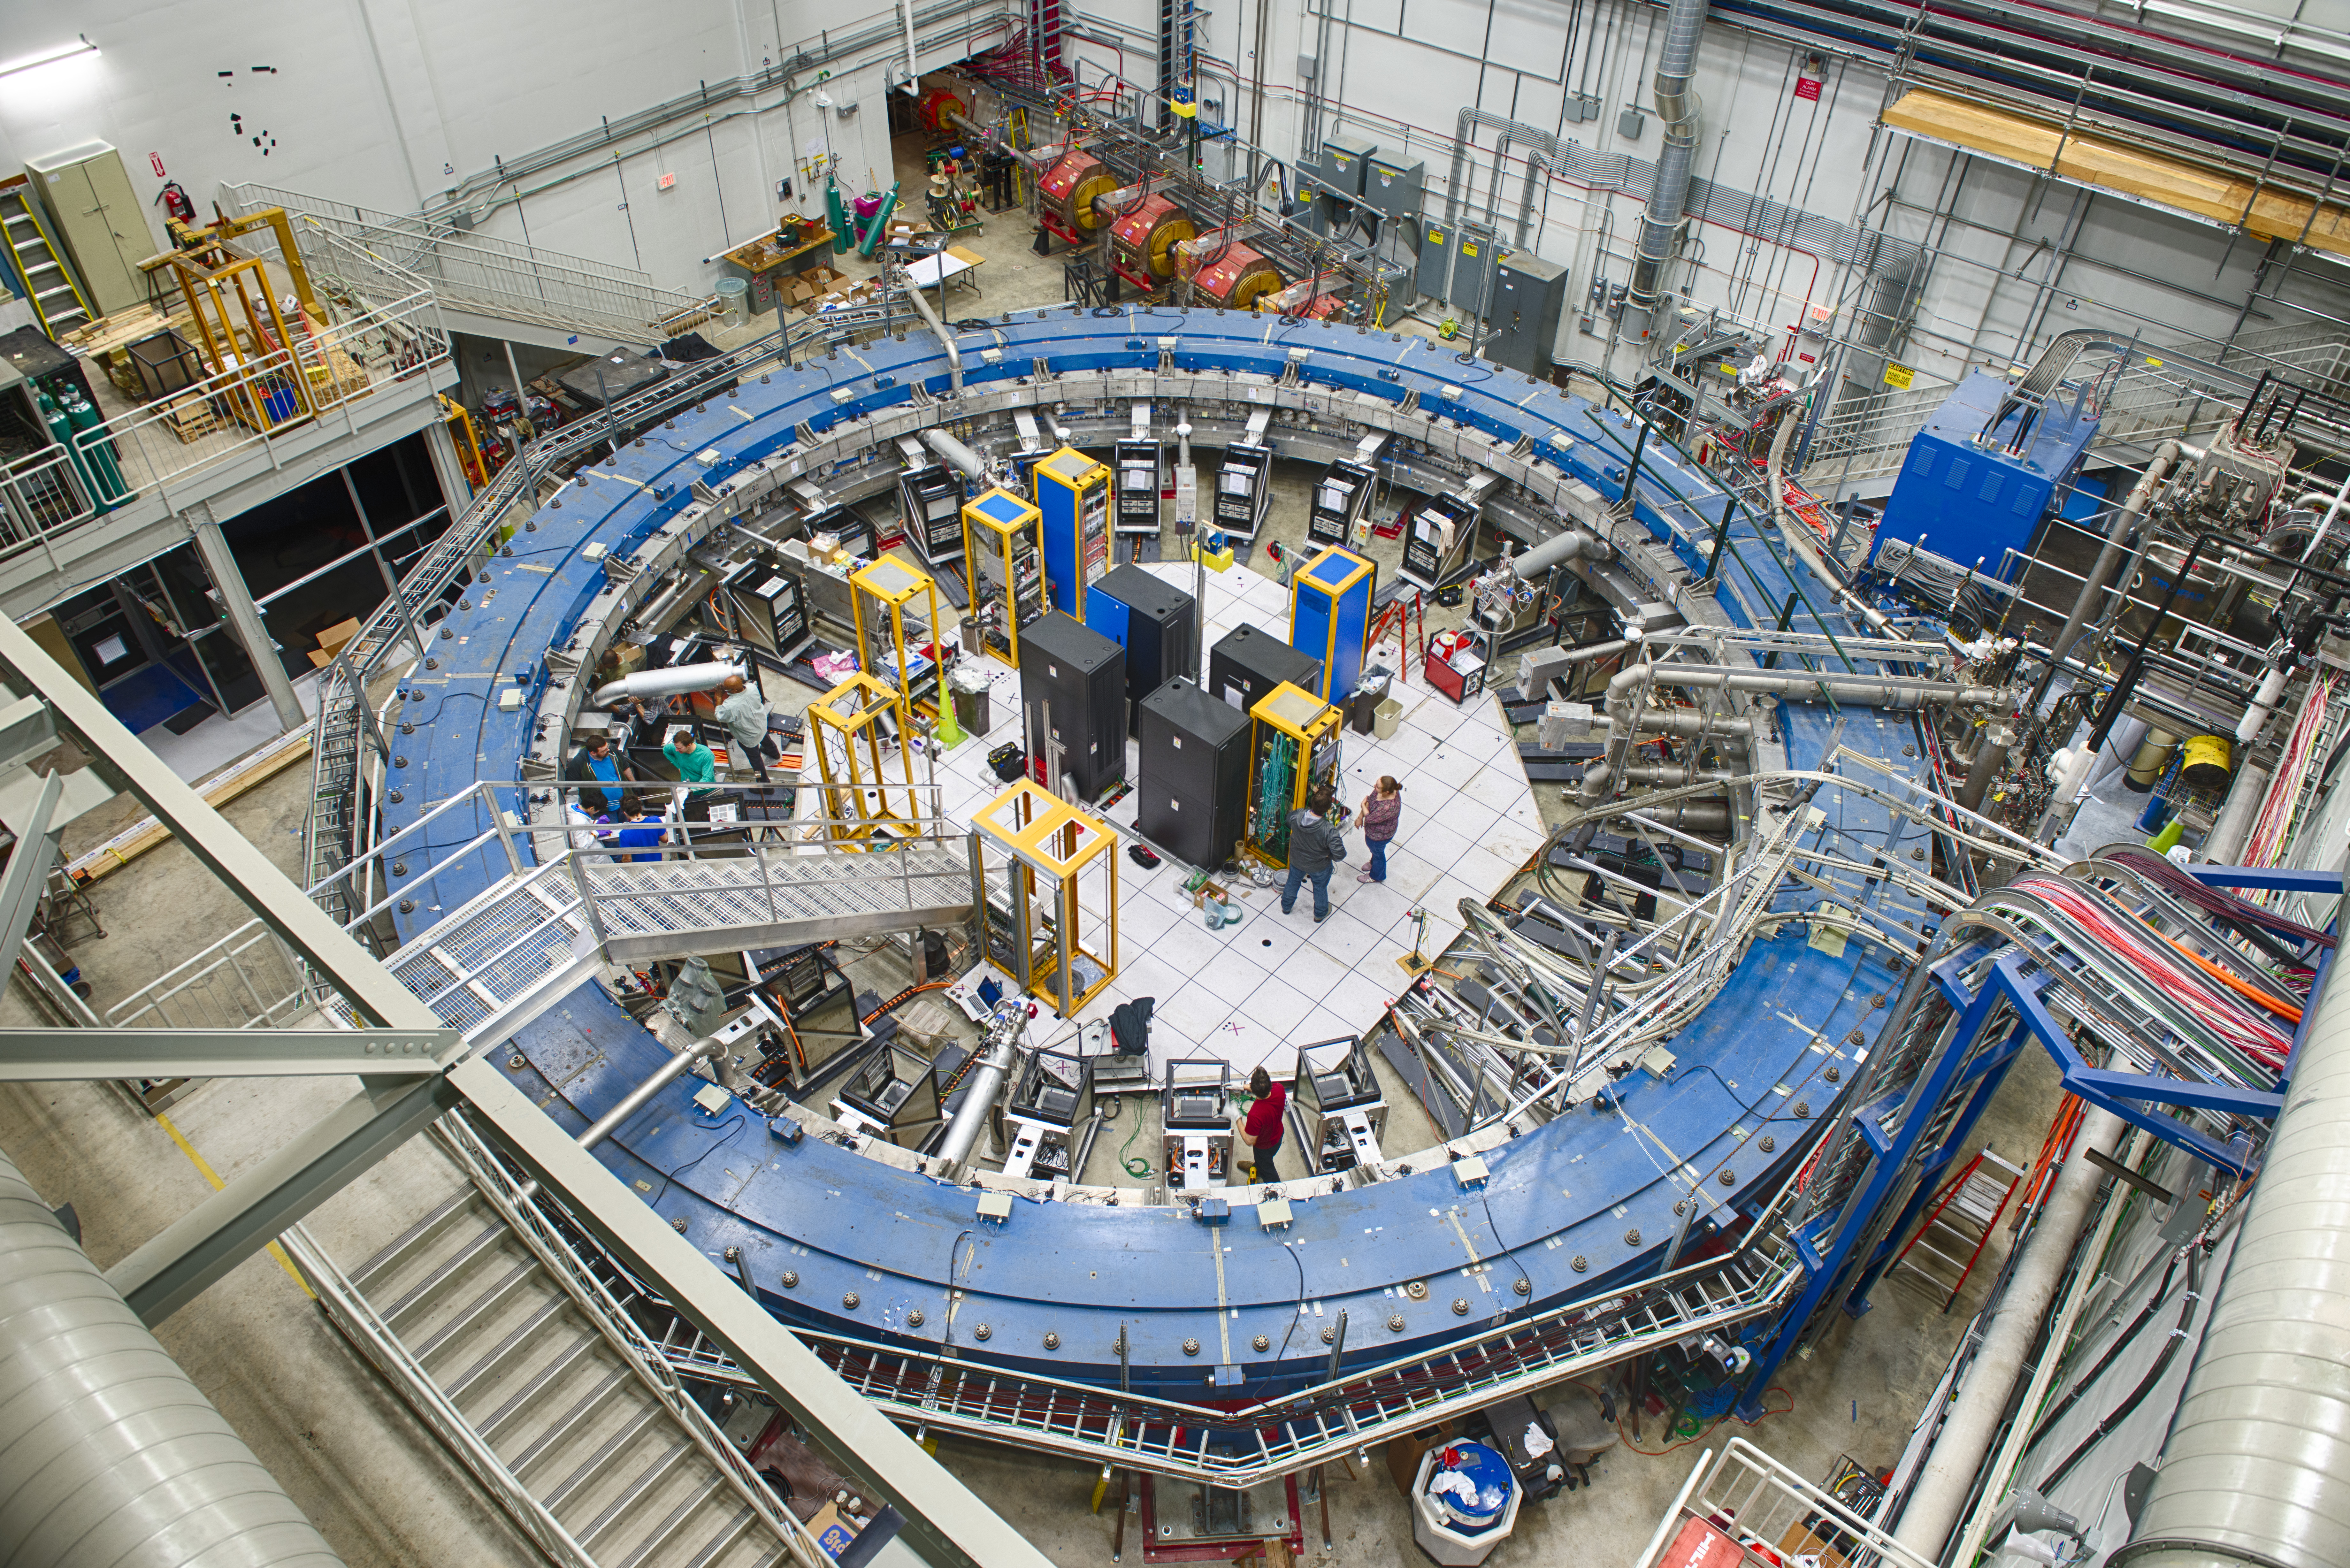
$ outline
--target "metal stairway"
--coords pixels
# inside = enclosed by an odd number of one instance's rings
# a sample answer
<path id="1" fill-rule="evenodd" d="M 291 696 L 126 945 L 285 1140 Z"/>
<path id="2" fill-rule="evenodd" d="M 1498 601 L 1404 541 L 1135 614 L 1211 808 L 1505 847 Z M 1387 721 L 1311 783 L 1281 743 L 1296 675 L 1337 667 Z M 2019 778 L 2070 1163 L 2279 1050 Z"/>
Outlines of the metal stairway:
<path id="1" fill-rule="evenodd" d="M 963 921 L 975 907 L 978 873 L 976 840 L 963 835 L 908 842 L 893 851 L 869 852 L 812 845 L 754 846 L 739 854 L 638 864 L 613 864 L 598 850 L 572 851 L 500 880 L 391 953 L 384 962 L 395 976 L 473 1045 L 513 1033 L 611 962 L 626 963 L 902 931 Z"/>
<path id="2" fill-rule="evenodd" d="M 43 330 L 52 338 L 89 325 L 96 317 L 32 203 L 30 180 L 21 178 L 0 186 L 0 236 L 7 243 L 10 265 Z"/>
<path id="3" fill-rule="evenodd" d="M 305 1231 L 287 1233 L 296 1259 L 330 1316 L 549 1558 L 570 1568 L 767 1568 L 794 1558 L 809 1568 L 823 1562 L 812 1538 L 681 1386 L 606 1289 L 536 1210 L 515 1202 L 502 1168 L 484 1191 L 481 1178 L 495 1159 L 460 1117 L 436 1127 L 436 1137 L 475 1181 L 345 1276 Z"/>

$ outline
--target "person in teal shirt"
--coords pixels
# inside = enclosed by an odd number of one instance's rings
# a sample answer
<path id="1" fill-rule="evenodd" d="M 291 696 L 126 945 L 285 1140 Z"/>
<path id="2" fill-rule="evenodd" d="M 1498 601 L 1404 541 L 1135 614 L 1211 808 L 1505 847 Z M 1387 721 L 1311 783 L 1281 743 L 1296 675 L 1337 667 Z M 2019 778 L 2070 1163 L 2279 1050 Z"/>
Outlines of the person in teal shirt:
<path id="1" fill-rule="evenodd" d="M 715 763 L 712 750 L 698 742 L 691 729 L 680 728 L 663 743 L 663 755 L 676 770 L 681 782 L 689 784 L 711 784 L 715 783 Z M 686 815 L 691 820 L 707 822 L 712 789 L 692 789 L 687 796 Z"/>

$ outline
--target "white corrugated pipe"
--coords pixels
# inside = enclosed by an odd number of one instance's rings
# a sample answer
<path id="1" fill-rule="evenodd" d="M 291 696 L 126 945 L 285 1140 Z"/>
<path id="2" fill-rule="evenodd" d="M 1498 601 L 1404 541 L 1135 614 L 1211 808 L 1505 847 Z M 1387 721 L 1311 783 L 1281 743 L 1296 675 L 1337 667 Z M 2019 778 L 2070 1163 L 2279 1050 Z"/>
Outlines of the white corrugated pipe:
<path id="1" fill-rule="evenodd" d="M 2064 1276 L 2076 1239 L 2087 1219 L 2103 1171 L 2086 1157 L 2089 1149 L 2110 1158 L 2126 1127 L 2120 1119 L 2101 1107 L 2090 1106 L 2072 1149 L 2012 1271 L 1963 1383 L 1956 1394 L 1926 1464 L 1905 1505 L 1895 1534 L 1898 1542 L 1925 1561 L 1938 1563 L 2006 1419 L 2008 1402 L 2020 1378 L 2028 1375 L 2027 1358 Z"/>
<path id="2" fill-rule="evenodd" d="M 2337 1568 L 2350 1558 L 2350 985 L 2328 984 L 2304 1044 L 2160 1459 L 2159 1469 L 2128 1545 L 2113 1556 L 2131 1568 L 2241 1568 L 2250 1563 Z"/>
<path id="3" fill-rule="evenodd" d="M 909 78 L 905 88 L 909 96 L 919 97 L 921 90 L 920 75 L 917 60 L 915 36 L 915 21 L 911 0 L 899 0 L 899 9 L 903 26 L 906 52 L 906 62 Z"/>
<path id="4" fill-rule="evenodd" d="M 1577 559 L 1605 559 L 1610 552 L 1599 539 L 1586 531 L 1568 528 L 1511 558 L 1507 565 L 1519 580 L 1534 581 L 1552 568 Z"/>
<path id="5" fill-rule="evenodd" d="M 943 430 L 927 429 L 920 432 L 921 438 L 943 462 L 964 473 L 979 484 L 991 484 L 993 481 L 983 459 L 968 446 Z"/>
<path id="6" fill-rule="evenodd" d="M 639 698 L 665 698 L 690 692 L 714 691 L 730 678 L 748 678 L 742 667 L 735 665 L 712 662 L 635 672 L 598 688 L 590 700 L 592 705 L 608 707 L 627 700 Z"/>
<path id="7" fill-rule="evenodd" d="M 242 1568 L 268 1564 L 338 1568 L 342 1561 L 62 1227 L 12 1162 L 0 1157 L 0 1564 L 104 1564 L 109 1568 L 160 1568 L 196 1563 Z"/>
<path id="8" fill-rule="evenodd" d="M 1652 191 L 1640 223 L 1628 292 L 1630 303 L 1643 310 L 1655 305 L 1661 295 L 1664 271 L 1671 257 L 1683 214 L 1697 141 L 1699 99 L 1690 89 L 1699 42 L 1708 10 L 1708 0 L 1672 0 L 1666 22 L 1666 37 L 1652 82 L 1656 109 L 1663 125 L 1662 147 Z"/>

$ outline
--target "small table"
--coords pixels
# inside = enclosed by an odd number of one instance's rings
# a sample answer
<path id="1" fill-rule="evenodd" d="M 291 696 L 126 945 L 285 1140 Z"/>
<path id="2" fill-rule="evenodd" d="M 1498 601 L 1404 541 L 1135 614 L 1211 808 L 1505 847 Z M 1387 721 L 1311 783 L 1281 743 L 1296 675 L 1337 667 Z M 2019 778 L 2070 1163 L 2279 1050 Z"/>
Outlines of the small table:
<path id="1" fill-rule="evenodd" d="M 773 233 L 721 254 L 720 259 L 745 277 L 749 286 L 745 308 L 754 315 L 776 308 L 775 286 L 780 279 L 804 270 L 815 254 L 828 251 L 834 237 L 831 229 L 822 224 L 803 224 L 799 229 L 800 242 L 788 246 L 781 245 Z"/>
<path id="2" fill-rule="evenodd" d="M 958 281 L 982 295 L 977 275 L 985 258 L 963 246 L 951 245 L 936 254 L 910 263 L 905 269 L 909 282 L 912 286 L 937 288 L 942 292 L 947 284 Z"/>

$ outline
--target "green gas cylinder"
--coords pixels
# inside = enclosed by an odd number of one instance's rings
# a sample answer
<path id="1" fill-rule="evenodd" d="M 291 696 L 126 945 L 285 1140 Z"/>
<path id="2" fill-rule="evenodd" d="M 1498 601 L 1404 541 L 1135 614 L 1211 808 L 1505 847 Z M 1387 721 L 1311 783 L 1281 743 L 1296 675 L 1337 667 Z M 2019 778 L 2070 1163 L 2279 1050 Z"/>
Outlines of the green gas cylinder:
<path id="1" fill-rule="evenodd" d="M 74 448 L 92 487 L 92 493 L 101 510 L 109 509 L 129 497 L 130 491 L 121 473 L 118 453 L 110 434 L 88 441 L 77 441 Z M 101 427 L 104 418 L 77 386 L 61 388 L 61 410 L 76 435 Z"/>

